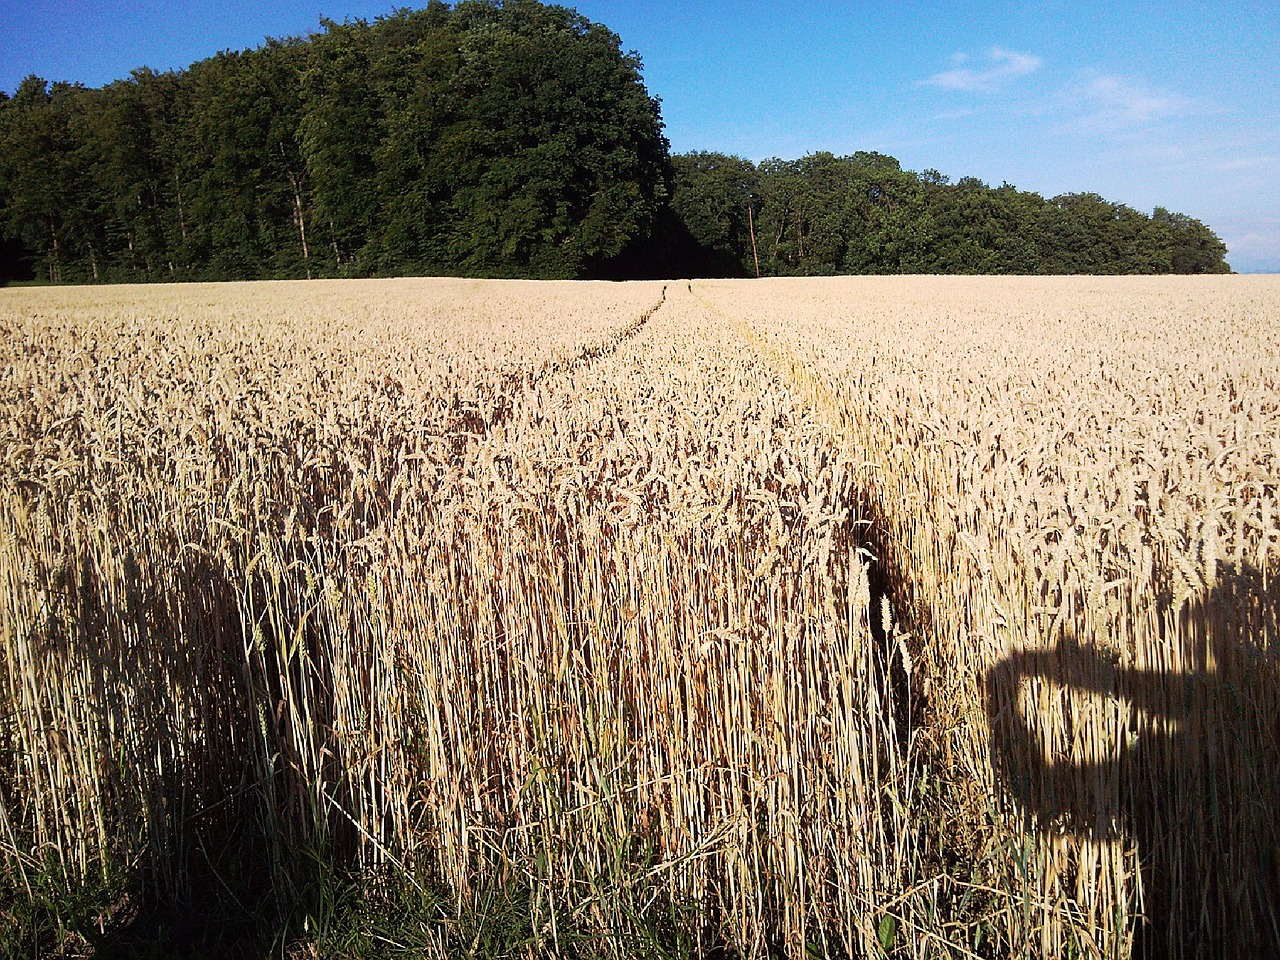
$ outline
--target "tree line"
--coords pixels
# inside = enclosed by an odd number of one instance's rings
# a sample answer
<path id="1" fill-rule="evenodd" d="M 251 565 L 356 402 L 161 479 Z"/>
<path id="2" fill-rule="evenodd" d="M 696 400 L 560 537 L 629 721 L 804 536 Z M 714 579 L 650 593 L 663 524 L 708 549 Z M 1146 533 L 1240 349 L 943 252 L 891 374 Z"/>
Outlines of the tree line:
<path id="1" fill-rule="evenodd" d="M 1224 244 L 1200 221 L 1158 208 L 1151 217 L 1089 193 L 1045 199 L 1016 189 L 905 171 L 894 158 L 872 153 L 759 162 L 709 152 L 671 156 L 657 101 L 644 88 L 639 57 L 622 51 L 617 35 L 569 9 L 528 0 L 432 0 L 421 10 L 401 10 L 373 21 L 321 22 L 321 30 L 303 39 L 271 40 L 254 50 L 220 53 L 180 71 L 135 70 L 129 78 L 97 88 L 27 77 L 11 97 L 0 90 L 0 281 L 30 277 L 57 283 L 439 274 L 532 277 L 742 275 L 921 272 L 1113 273 L 1226 271 Z"/>
<path id="2" fill-rule="evenodd" d="M 577 276 L 649 233 L 670 165 L 657 103 L 642 86 L 639 59 L 620 52 L 618 36 L 566 9 L 527 0 L 432 2 L 420 10 L 398 12 L 371 23 L 322 21 L 322 31 L 303 40 L 270 41 L 253 51 L 221 53 L 179 72 L 136 71 L 127 79 L 96 89 L 28 77 L 0 107 L 0 208 L 5 236 L 20 245 L 39 276 L 53 282 L 451 273 L 517 276 Z"/>
<path id="3" fill-rule="evenodd" d="M 1201 221 L 1157 207 L 1151 216 L 1090 192 L 1048 198 L 1004 184 L 994 188 L 970 176 L 953 183 L 937 171 L 905 172 L 896 159 L 879 153 L 861 152 L 845 157 L 820 152 L 797 160 L 768 160 L 758 164 L 714 152 L 674 156 L 675 188 L 671 204 L 676 220 L 717 270 L 744 275 L 812 275 L 908 273 L 1104 274 L 1229 272 L 1224 243 Z"/>

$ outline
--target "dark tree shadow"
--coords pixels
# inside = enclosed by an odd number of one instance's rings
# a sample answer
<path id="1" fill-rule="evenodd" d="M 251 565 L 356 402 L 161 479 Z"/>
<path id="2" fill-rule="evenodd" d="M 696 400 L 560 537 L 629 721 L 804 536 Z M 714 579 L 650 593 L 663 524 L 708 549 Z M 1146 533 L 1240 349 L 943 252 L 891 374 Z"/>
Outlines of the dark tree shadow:
<path id="1" fill-rule="evenodd" d="M 730 251 L 702 246 L 668 206 L 657 212 L 652 230 L 648 236 L 630 246 L 615 257 L 590 264 L 584 274 L 584 279 L 623 280 L 655 280 L 681 278 L 740 278 L 749 276 L 738 258 Z"/>
<path id="2" fill-rule="evenodd" d="M 17 241 L 0 237 L 0 288 L 11 282 L 18 281 L 29 281 L 35 279 L 35 273 L 32 265 L 33 259 L 22 245 Z"/>
<path id="3" fill-rule="evenodd" d="M 299 794 L 284 763 L 269 784 L 255 755 L 257 740 L 271 735 L 275 752 L 287 758 L 286 719 L 257 710 L 258 704 L 281 702 L 278 657 L 263 657 L 264 667 L 251 667 L 245 652 L 239 582 L 227 569 L 195 550 L 140 556 L 126 545 L 115 585 L 86 554 L 58 569 L 35 563 L 33 575 L 51 598 L 46 617 L 32 628 L 29 668 L 39 689 L 59 684 L 45 678 L 81 677 L 77 749 L 98 767 L 98 781 L 85 791 L 101 809 L 103 856 L 110 863 L 109 879 L 54 873 L 48 883 L 59 889 L 48 904 L 35 898 L 23 910 L 32 920 L 18 935 L 24 956 L 62 955 L 67 943 L 84 942 L 101 958 L 260 957 L 286 938 L 294 903 L 283 896 L 292 889 L 301 903 L 314 885 L 315 868 L 301 843 L 285 846 L 291 861 L 280 863 L 282 844 L 270 834 L 276 824 L 296 821 L 286 803 Z M 0 749 L 0 798 L 24 794 L 16 751 Z M 50 702 L 42 724 L 51 730 L 64 723 L 59 703 Z M 342 869 L 347 848 L 333 844 L 334 870 Z M 0 929 L 0 957 L 9 954 Z M 278 642 L 268 631 L 263 644 Z"/>
<path id="4" fill-rule="evenodd" d="M 1052 649 L 1014 653 L 987 672 L 986 690 L 996 780 L 1040 830 L 1063 830 L 1089 838 L 1125 837 L 1137 842 L 1146 917 L 1135 928 L 1135 957 L 1280 957 L 1280 682 L 1280 589 L 1256 570 L 1232 571 L 1201 599 L 1188 601 L 1177 611 L 1167 599 L 1160 635 L 1150 641 L 1165 650 L 1179 644 L 1191 671 L 1125 668 L 1101 649 L 1069 636 Z M 1128 707 L 1128 742 L 1098 750 L 1107 758 L 1088 763 L 1069 763 L 1047 755 L 1040 737 L 1019 704 L 1019 690 L 1027 680 L 1051 681 L 1061 697 L 1083 692 L 1117 700 Z"/>

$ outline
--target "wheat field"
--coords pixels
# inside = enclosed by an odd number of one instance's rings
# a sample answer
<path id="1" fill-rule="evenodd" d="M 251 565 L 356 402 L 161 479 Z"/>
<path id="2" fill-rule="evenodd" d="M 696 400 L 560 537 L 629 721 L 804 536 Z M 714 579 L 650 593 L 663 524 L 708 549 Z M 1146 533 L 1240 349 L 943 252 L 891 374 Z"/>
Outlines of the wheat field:
<path id="1" fill-rule="evenodd" d="M 497 899 L 517 903 L 528 931 L 518 956 L 1247 957 L 1280 952 L 1280 281 L 1270 277 L 1163 278 L 853 278 L 605 284 L 448 280 L 346 281 L 0 290 L 0 889 L 15 900 L 105 879 L 140 901 L 184 902 L 213 892 L 249 911 L 283 910 L 294 956 L 332 954 L 306 905 L 320 869 L 386 889 L 432 895 L 410 956 L 476 955 Z M 0 906 L 0 937 L 17 937 L 17 913 Z"/>

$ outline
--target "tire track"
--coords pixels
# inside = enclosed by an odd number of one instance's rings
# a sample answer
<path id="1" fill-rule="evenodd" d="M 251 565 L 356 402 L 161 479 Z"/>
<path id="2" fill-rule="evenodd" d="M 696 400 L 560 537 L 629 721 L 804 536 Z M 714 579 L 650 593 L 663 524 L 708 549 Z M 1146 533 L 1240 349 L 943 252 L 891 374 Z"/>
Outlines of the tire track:
<path id="1" fill-rule="evenodd" d="M 921 727 L 928 714 L 928 703 L 920 683 L 911 684 L 912 669 L 923 662 L 921 645 L 932 629 L 933 614 L 912 585 L 907 569 L 908 553 L 893 542 L 886 503 L 873 477 L 873 462 L 866 459 L 860 472 L 864 479 L 855 487 L 858 504 L 850 510 L 847 537 L 869 553 L 873 561 L 867 566 L 870 594 L 867 616 L 875 642 L 882 648 L 886 687 L 892 688 L 896 726 L 903 737 L 913 728 Z M 856 443 L 856 429 L 850 412 L 828 383 L 808 365 L 743 318 L 728 314 L 688 284 L 688 291 L 705 311 L 736 327 L 754 354 L 821 424 L 831 448 L 849 451 Z"/>
<path id="2" fill-rule="evenodd" d="M 482 438 L 510 420 L 524 396 L 557 377 L 579 370 L 614 354 L 626 343 L 637 336 L 667 301 L 667 285 L 663 285 L 660 299 L 630 323 L 599 342 L 585 346 L 576 354 L 544 362 L 540 368 L 534 369 L 523 366 L 500 374 L 488 416 L 482 409 L 487 403 L 464 403 L 455 399 L 447 415 L 443 433 L 448 437 L 453 455 L 460 456 L 470 440 Z"/>

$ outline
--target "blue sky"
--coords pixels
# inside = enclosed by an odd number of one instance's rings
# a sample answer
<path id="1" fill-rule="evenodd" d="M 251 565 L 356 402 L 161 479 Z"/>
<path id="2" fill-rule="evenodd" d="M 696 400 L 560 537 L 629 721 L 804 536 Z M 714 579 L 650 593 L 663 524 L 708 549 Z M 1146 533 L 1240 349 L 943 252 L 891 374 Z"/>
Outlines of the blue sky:
<path id="1" fill-rule="evenodd" d="M 709 149 L 751 157 L 797 157 L 814 150 L 877 150 L 898 157 L 908 169 L 935 168 L 954 178 L 969 175 L 1050 195 L 1090 190 L 1148 212 L 1157 204 L 1201 218 L 1227 240 L 1235 269 L 1280 271 L 1280 2 L 1273 0 L 1183 2 L 897 3 L 768 2 L 583 0 L 574 5 L 585 15 L 612 28 L 643 57 L 648 90 L 662 99 L 668 136 L 675 151 Z M 96 85 L 127 75 L 133 67 L 179 68 L 222 49 L 256 46 L 266 36 L 301 35 L 317 28 L 320 16 L 376 18 L 398 4 L 365 0 L 183 1 L 161 0 L 2 0 L 0 9 L 0 86 L 11 93 L 26 73 Z"/>

